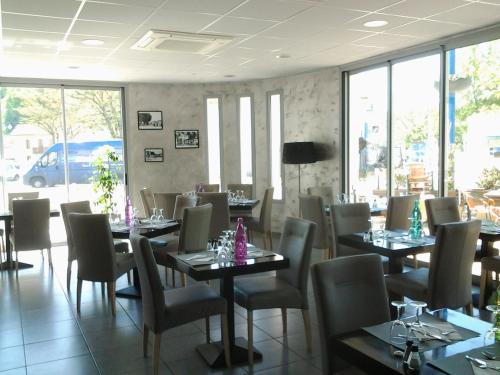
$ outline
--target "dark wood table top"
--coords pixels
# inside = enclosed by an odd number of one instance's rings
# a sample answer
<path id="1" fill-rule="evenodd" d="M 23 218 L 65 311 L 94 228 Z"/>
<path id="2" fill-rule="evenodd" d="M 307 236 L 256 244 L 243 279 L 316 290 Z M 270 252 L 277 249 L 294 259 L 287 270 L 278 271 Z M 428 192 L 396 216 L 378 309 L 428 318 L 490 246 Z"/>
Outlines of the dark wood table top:
<path id="1" fill-rule="evenodd" d="M 132 230 L 139 235 L 149 238 L 152 238 L 172 233 L 180 230 L 181 224 L 177 221 L 171 221 L 171 222 L 161 226 L 142 227 L 136 228 L 131 227 L 127 227 L 122 224 L 118 225 L 112 224 L 111 227 L 113 238 L 120 239 L 128 239 Z"/>
<path id="2" fill-rule="evenodd" d="M 0 220 L 4 220 L 2 221 L 8 220 L 12 220 L 13 218 L 13 212 L 11 211 L 3 211 L 5 212 L 0 212 Z M 54 209 L 52 210 L 51 208 L 50 213 L 50 217 L 58 217 L 60 216 L 60 212 L 58 210 Z"/>
<path id="3" fill-rule="evenodd" d="M 238 202 L 229 202 L 229 206 L 230 210 L 237 209 L 235 210 L 244 209 L 251 209 L 255 207 L 259 204 L 260 201 L 258 200 L 244 200 L 246 201 Z"/>
<path id="4" fill-rule="evenodd" d="M 392 355 L 394 348 L 390 345 L 361 329 L 352 333 L 341 335 L 336 339 L 334 344 L 337 355 L 370 374 L 403 374 L 401 359 Z M 492 323 L 483 321 L 452 310 L 444 309 L 434 312 L 434 315 L 453 324 L 475 331 L 481 334 L 479 337 L 475 337 L 468 340 L 456 342 L 436 349 L 423 352 L 422 357 L 424 364 L 421 370 L 420 374 L 444 374 L 440 370 L 425 364 L 428 361 L 448 357 L 480 347 L 484 345 L 483 335 L 490 328 Z"/>
<path id="5" fill-rule="evenodd" d="M 480 239 L 483 240 L 489 241 L 491 242 L 500 241 L 500 226 L 496 226 L 494 222 L 487 220 L 482 220 L 481 225 Z"/>

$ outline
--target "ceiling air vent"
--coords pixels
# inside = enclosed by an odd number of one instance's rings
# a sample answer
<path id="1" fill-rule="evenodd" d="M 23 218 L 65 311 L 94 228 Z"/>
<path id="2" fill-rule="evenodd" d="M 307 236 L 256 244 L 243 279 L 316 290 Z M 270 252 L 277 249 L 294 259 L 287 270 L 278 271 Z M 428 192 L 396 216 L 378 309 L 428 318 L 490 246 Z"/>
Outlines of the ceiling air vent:
<path id="1" fill-rule="evenodd" d="M 215 50 L 230 42 L 234 38 L 229 36 L 216 35 L 212 34 L 204 34 L 177 32 L 158 30 L 150 30 L 137 42 L 130 48 L 140 50 L 170 51 L 201 54 L 206 54 Z"/>

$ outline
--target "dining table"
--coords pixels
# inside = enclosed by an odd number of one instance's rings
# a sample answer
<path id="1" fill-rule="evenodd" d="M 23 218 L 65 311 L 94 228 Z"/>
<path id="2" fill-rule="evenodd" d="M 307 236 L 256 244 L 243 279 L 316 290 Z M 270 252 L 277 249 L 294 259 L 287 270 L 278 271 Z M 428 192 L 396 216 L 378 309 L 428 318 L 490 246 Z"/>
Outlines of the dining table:
<path id="1" fill-rule="evenodd" d="M 234 277 L 238 276 L 289 268 L 289 259 L 279 254 L 249 246 L 247 259 L 241 261 L 231 260 L 216 260 L 212 252 L 192 254 L 179 254 L 167 253 L 175 269 L 198 281 L 204 281 L 216 279 L 220 279 L 220 295 L 227 300 L 227 310 L 229 345 L 231 353 L 231 364 L 236 365 L 248 363 L 248 341 L 241 337 L 235 338 L 234 288 Z M 197 346 L 197 350 L 211 368 L 221 368 L 225 366 L 223 342 L 213 342 Z M 255 361 L 262 359 L 263 354 L 254 347 L 253 352 Z"/>
<path id="2" fill-rule="evenodd" d="M 238 200 L 240 201 L 232 200 L 229 201 L 229 209 L 231 218 L 242 216 L 252 216 L 252 210 L 259 204 L 260 200 L 250 199 Z"/>
<path id="3" fill-rule="evenodd" d="M 500 226 L 493 222 L 488 220 L 481 220 L 481 229 L 479 237 L 481 241 L 480 257 L 487 257 L 497 255 L 498 251 L 494 249 L 493 245 L 495 241 L 500 241 Z"/>
<path id="4" fill-rule="evenodd" d="M 5 239 L 6 261 L 0 264 L 0 270 L 11 270 L 16 269 L 16 262 L 12 260 L 12 246 L 10 241 L 10 237 L 13 228 L 12 224 L 14 219 L 13 211 L 6 211 L 4 212 L 0 212 L 0 221 L 4 222 Z M 18 262 L 18 269 L 32 268 L 34 266 L 28 263 Z M 61 213 L 57 210 L 50 210 L 50 217 L 59 217 Z"/>
<path id="5" fill-rule="evenodd" d="M 469 355 L 485 360 L 485 357 L 481 354 L 484 350 L 495 353 L 499 353 L 500 345 L 492 340 L 485 341 L 484 335 L 493 324 L 487 319 L 483 320 L 449 309 L 443 309 L 430 312 L 431 318 L 453 324 L 459 329 L 468 330 L 470 334 L 466 336 L 463 340 L 446 343 L 439 347 L 435 346 L 427 350 L 421 346 L 420 355 L 422 365 L 419 373 L 425 375 L 441 375 L 447 373 L 453 375 L 474 375 L 472 365 L 464 356 Z M 371 327 L 365 328 L 340 335 L 334 338 L 333 346 L 335 354 L 369 374 L 379 375 L 406 374 L 401 357 L 397 355 L 396 347 L 369 332 Z M 448 370 L 456 367 L 456 371 Z"/>

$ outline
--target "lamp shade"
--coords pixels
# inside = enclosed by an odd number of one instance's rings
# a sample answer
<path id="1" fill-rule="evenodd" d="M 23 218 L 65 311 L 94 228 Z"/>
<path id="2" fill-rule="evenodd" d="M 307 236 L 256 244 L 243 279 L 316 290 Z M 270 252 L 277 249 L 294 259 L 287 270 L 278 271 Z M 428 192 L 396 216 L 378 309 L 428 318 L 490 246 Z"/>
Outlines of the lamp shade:
<path id="1" fill-rule="evenodd" d="M 314 142 L 292 142 L 288 143 L 284 143 L 283 148 L 282 162 L 285 164 L 307 164 L 316 162 L 316 158 L 314 146 Z"/>

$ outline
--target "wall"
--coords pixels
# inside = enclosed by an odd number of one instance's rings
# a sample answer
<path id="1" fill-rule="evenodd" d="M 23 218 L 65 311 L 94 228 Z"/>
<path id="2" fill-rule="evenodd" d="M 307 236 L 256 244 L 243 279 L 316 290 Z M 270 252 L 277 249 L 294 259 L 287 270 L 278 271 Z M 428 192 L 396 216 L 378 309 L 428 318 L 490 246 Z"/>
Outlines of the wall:
<path id="1" fill-rule="evenodd" d="M 194 189 L 195 183 L 208 181 L 207 160 L 207 141 L 204 98 L 211 95 L 221 97 L 222 107 L 224 181 L 229 182 L 239 182 L 240 171 L 239 162 L 239 146 L 237 114 L 237 101 L 239 95 L 249 94 L 253 95 L 256 145 L 256 196 L 261 199 L 265 188 L 269 185 L 269 160 L 267 118 L 267 91 L 282 89 L 284 96 L 284 142 L 311 141 L 320 143 L 333 150 L 333 159 L 302 166 L 301 175 L 302 190 L 309 186 L 318 185 L 332 185 L 335 195 L 339 190 L 340 160 L 337 148 L 340 143 L 339 113 L 340 109 L 340 73 L 336 67 L 298 75 L 246 82 L 198 84 L 130 84 L 126 90 L 127 126 L 127 144 L 130 190 L 134 204 L 140 207 L 139 190 L 148 185 L 155 191 L 183 192 Z M 298 182 L 296 165 L 285 165 L 285 199 L 283 203 L 275 203 L 273 209 L 273 230 L 279 231 L 284 216 L 298 216 Z M 137 110 L 163 110 L 164 127 L 162 131 L 139 131 L 137 127 Z M 200 129 L 200 149 L 176 150 L 174 146 L 174 129 Z M 145 147 L 164 147 L 165 163 L 144 163 L 144 151 Z"/>

